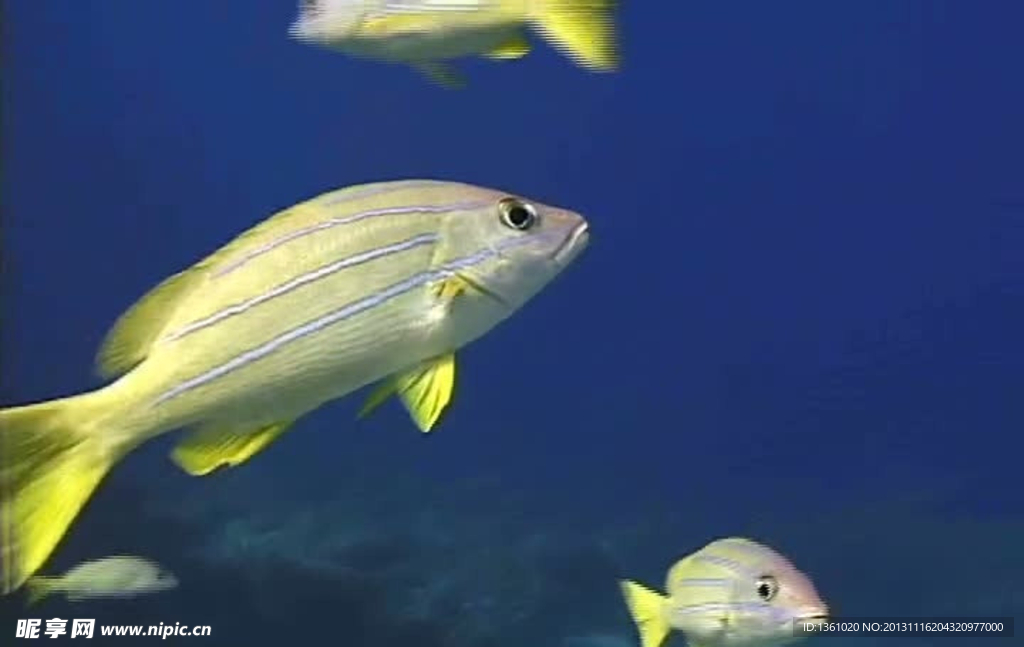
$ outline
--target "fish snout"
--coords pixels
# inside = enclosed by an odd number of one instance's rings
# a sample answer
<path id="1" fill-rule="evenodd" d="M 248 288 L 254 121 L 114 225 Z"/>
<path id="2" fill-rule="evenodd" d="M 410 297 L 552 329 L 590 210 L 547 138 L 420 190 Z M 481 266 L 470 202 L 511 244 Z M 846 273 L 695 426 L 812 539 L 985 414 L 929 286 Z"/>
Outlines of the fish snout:
<path id="1" fill-rule="evenodd" d="M 564 266 L 573 260 L 589 243 L 590 234 L 589 229 L 589 223 L 580 216 L 576 216 L 574 225 L 570 228 L 568 233 L 563 241 L 556 250 L 553 257 L 556 264 Z"/>

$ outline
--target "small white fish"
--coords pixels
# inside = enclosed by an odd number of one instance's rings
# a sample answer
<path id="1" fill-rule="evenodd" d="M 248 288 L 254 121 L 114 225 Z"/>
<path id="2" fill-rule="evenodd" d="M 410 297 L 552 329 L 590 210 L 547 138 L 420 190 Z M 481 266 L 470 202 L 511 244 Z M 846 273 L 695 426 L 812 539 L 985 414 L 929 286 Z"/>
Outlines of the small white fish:
<path id="1" fill-rule="evenodd" d="M 308 44 L 325 47 L 355 57 L 409 65 L 440 85 L 451 88 L 464 87 L 465 79 L 447 62 L 463 57 L 480 56 L 493 60 L 512 60 L 524 57 L 532 48 L 525 35 L 530 27 L 580 66 L 595 71 L 615 71 L 619 63 L 612 12 L 614 0 L 302 0 L 299 16 L 289 29 L 291 37 Z"/>
<path id="2" fill-rule="evenodd" d="M 828 609 L 808 577 L 798 570 L 784 557 L 770 548 L 748 539 L 734 537 L 717 540 L 677 562 L 669 571 L 666 583 L 667 597 L 631 581 L 620 582 L 627 606 L 640 632 L 642 647 L 660 647 L 672 628 L 684 634 L 689 647 L 763 647 L 787 644 L 801 636 L 800 623 L 820 621 L 827 617 Z"/>
<path id="3" fill-rule="evenodd" d="M 93 599 L 122 599 L 169 590 L 178 587 L 178 578 L 157 564 L 144 558 L 131 556 L 113 556 L 83 563 L 71 569 L 61 576 L 36 576 L 27 581 L 28 603 L 32 605 L 50 594 L 63 593 L 69 601 L 79 601 Z"/>

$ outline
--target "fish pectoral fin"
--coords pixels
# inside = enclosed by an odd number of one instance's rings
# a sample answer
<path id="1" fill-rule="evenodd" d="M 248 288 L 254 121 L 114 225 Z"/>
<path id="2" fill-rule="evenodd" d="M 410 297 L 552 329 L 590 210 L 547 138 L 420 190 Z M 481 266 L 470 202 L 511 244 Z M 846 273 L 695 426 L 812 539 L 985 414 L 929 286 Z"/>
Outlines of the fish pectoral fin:
<path id="1" fill-rule="evenodd" d="M 642 585 L 632 581 L 626 580 L 620 582 L 620 588 L 631 616 L 637 626 L 640 635 L 642 647 L 658 647 L 663 643 L 669 632 L 669 626 L 665 618 L 664 609 L 665 597 L 658 593 Z"/>
<path id="2" fill-rule="evenodd" d="M 390 377 L 373 391 L 358 414 L 360 418 L 365 417 L 393 394 L 397 395 L 420 430 L 425 433 L 431 431 L 451 401 L 455 378 L 455 361 L 454 354 L 448 354 L 428 361 L 407 372 Z"/>
<path id="3" fill-rule="evenodd" d="M 613 14 L 615 0 L 543 0 L 535 3 L 531 21 L 542 35 L 555 47 L 584 67 L 597 71 L 615 71 L 619 64 Z"/>
<path id="4" fill-rule="evenodd" d="M 463 295 L 472 294 L 488 297 L 511 309 L 510 304 L 502 297 L 479 282 L 462 273 L 455 273 L 432 285 L 433 295 L 446 305 L 451 303 L 457 298 Z"/>
<path id="5" fill-rule="evenodd" d="M 465 76 L 449 64 L 433 61 L 421 62 L 413 64 L 412 67 L 428 78 L 430 81 L 447 89 L 454 90 L 464 89 L 467 84 Z"/>
<path id="6" fill-rule="evenodd" d="M 490 52 L 482 54 L 487 58 L 498 60 L 509 60 L 522 58 L 530 52 L 531 48 L 530 44 L 523 34 L 517 34 Z"/>
<path id="7" fill-rule="evenodd" d="M 290 427 L 293 421 L 288 421 L 262 427 L 258 429 L 217 426 L 202 426 L 191 431 L 172 449 L 171 458 L 181 469 L 193 476 L 200 476 L 208 474 L 221 466 L 233 466 L 241 464 L 266 447 Z"/>

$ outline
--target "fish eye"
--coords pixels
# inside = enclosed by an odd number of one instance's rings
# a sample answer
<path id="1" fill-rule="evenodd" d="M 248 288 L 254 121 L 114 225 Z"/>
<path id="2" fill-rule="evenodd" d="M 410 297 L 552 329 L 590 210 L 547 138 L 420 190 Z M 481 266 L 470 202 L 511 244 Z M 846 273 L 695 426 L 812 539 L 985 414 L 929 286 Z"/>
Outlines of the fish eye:
<path id="1" fill-rule="evenodd" d="M 756 590 L 758 595 L 763 601 L 767 602 L 772 600 L 778 592 L 778 585 L 776 579 L 769 575 L 764 575 L 757 579 Z"/>
<path id="2" fill-rule="evenodd" d="M 502 222 L 507 226 L 521 231 L 525 231 L 531 228 L 535 223 L 537 218 L 535 209 L 530 205 L 514 198 L 503 198 L 498 205 Z"/>

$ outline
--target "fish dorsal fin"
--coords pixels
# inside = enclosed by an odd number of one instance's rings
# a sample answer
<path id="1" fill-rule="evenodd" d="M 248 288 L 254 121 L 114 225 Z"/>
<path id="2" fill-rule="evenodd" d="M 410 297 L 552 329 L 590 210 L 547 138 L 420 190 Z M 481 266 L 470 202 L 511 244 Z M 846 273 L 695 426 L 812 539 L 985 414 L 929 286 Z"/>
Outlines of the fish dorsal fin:
<path id="1" fill-rule="evenodd" d="M 393 376 L 382 383 L 371 393 L 359 414 L 360 418 L 365 417 L 379 406 L 393 394 L 398 396 L 420 430 L 425 433 L 431 431 L 451 401 L 455 378 L 455 365 L 454 354 L 447 354 L 424 363 L 409 371 Z"/>
<path id="2" fill-rule="evenodd" d="M 110 378 L 126 373 L 146 358 L 152 345 L 174 312 L 175 307 L 203 277 L 193 268 L 171 276 L 152 289 L 118 319 L 105 338 L 97 355 L 96 362 L 97 372 L 104 378 Z"/>
<path id="3" fill-rule="evenodd" d="M 265 448 L 291 426 L 292 420 L 266 426 L 256 429 L 225 426 L 202 426 L 188 432 L 172 451 L 171 458 L 181 469 L 194 476 L 206 475 L 222 466 L 234 466 L 244 462 Z"/>
<path id="4" fill-rule="evenodd" d="M 100 376 L 107 379 L 126 373 L 144 360 L 180 303 L 208 278 L 210 273 L 225 261 L 237 256 L 240 250 L 251 245 L 253 241 L 280 227 L 283 220 L 301 217 L 305 202 L 280 211 L 242 233 L 226 244 L 189 268 L 170 276 L 148 292 L 118 318 L 106 336 L 97 354 L 96 369 Z"/>
<path id="5" fill-rule="evenodd" d="M 530 44 L 523 34 L 517 34 L 493 50 L 484 54 L 485 57 L 497 60 L 505 60 L 518 59 L 524 57 L 530 52 L 531 48 Z"/>
<path id="6" fill-rule="evenodd" d="M 619 61 L 613 15 L 615 0 L 534 0 L 531 20 L 542 35 L 555 47 L 584 67 L 598 71 L 615 71 L 618 67 Z"/>

